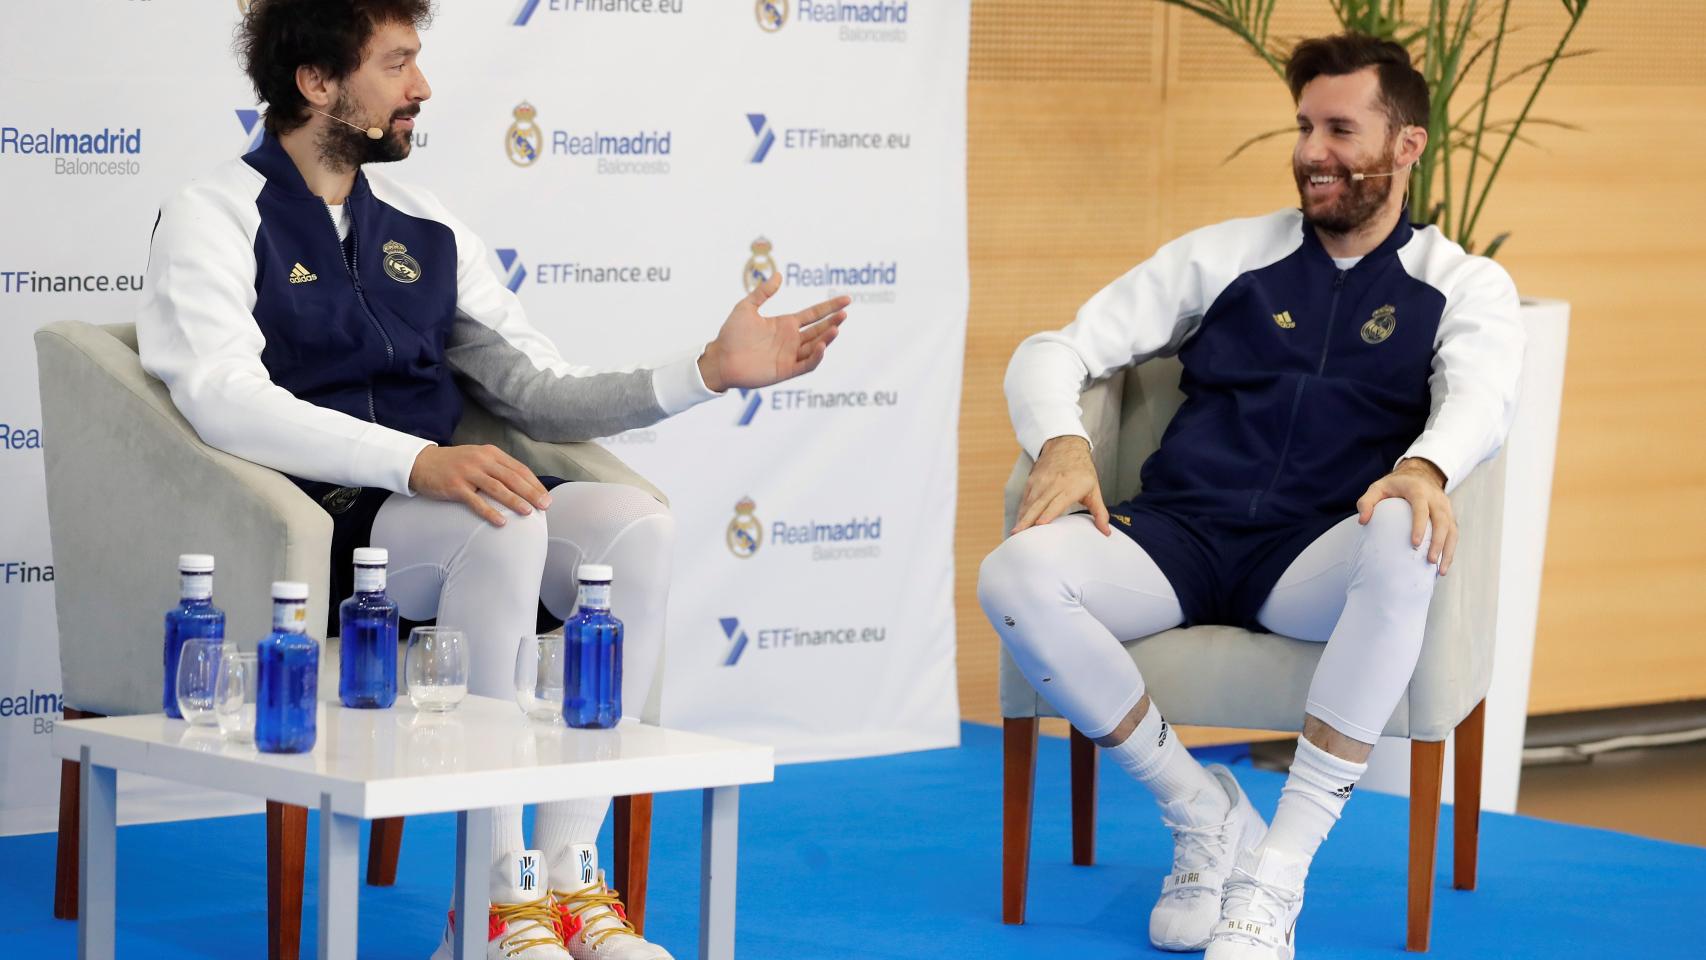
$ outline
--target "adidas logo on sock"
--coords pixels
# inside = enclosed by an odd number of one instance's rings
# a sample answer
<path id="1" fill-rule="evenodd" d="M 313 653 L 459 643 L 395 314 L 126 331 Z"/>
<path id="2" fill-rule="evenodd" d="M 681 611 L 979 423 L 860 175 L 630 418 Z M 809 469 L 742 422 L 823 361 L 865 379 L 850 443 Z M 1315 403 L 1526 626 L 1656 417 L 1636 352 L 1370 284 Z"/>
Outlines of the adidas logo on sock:
<path id="1" fill-rule="evenodd" d="M 302 263 L 298 262 L 294 264 L 289 275 L 289 283 L 296 284 L 312 282 L 318 280 L 317 275 L 308 270 Z"/>
<path id="2" fill-rule="evenodd" d="M 1333 796 L 1339 799 L 1348 799 L 1351 795 L 1354 789 L 1355 784 L 1348 784 L 1333 791 Z"/>
<path id="3" fill-rule="evenodd" d="M 1002 618 L 1005 625 L 1010 627 L 1014 626 L 1016 622 L 1012 616 L 1008 615 Z"/>
<path id="4" fill-rule="evenodd" d="M 1167 740 L 1169 727 L 1164 718 L 1161 722 L 1160 731 L 1157 742 L 1157 748 L 1164 746 Z"/>

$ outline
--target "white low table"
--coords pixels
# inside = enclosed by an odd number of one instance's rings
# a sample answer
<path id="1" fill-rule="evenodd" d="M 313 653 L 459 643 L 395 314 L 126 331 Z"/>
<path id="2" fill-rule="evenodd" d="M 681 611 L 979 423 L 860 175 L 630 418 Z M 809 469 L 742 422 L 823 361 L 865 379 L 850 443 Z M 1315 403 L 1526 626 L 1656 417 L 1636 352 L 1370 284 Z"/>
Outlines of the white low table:
<path id="1" fill-rule="evenodd" d="M 773 748 L 626 721 L 611 731 L 582 731 L 530 722 L 511 701 L 469 696 L 453 713 L 417 714 L 404 696 L 389 710 L 358 710 L 322 703 L 316 747 L 304 755 L 262 754 L 251 746 L 223 742 L 216 731 L 155 715 L 69 721 L 56 724 L 51 741 L 57 756 L 82 763 L 78 956 L 108 960 L 115 952 L 116 771 L 122 770 L 320 810 L 319 958 L 356 957 L 360 820 L 456 811 L 458 843 L 454 901 L 459 917 L 484 917 L 488 911 L 492 807 L 581 798 L 703 789 L 700 958 L 726 960 L 733 957 L 738 786 L 773 780 Z M 457 960 L 484 957 L 486 924 L 457 923 Z"/>

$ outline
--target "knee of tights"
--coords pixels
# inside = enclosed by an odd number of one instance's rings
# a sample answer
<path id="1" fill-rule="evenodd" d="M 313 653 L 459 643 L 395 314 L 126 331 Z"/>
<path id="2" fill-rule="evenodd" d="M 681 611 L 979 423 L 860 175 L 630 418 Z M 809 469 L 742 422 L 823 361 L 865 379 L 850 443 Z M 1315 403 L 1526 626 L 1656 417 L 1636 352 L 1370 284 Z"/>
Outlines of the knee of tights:
<path id="1" fill-rule="evenodd" d="M 1377 504 L 1363 534 L 1358 550 L 1358 565 L 1394 571 L 1432 569 L 1434 565 L 1428 562 L 1428 551 L 1431 540 L 1431 528 L 1425 531 L 1422 544 L 1419 548 L 1412 543 L 1414 515 L 1411 505 L 1405 500 L 1393 498 L 1384 500 Z"/>
<path id="2" fill-rule="evenodd" d="M 986 557 L 980 566 L 977 591 L 980 604 L 992 620 L 1001 620 L 1001 608 L 1045 597 L 1071 599 L 1070 593 L 1059 579 L 1058 563 L 1051 559 L 1051 543 L 1057 532 L 1040 526 L 1028 529 L 1007 539 Z"/>
<path id="3" fill-rule="evenodd" d="M 495 526 L 483 520 L 467 540 L 462 551 L 463 556 L 483 562 L 499 562 L 510 564 L 523 561 L 534 562 L 542 569 L 548 537 L 545 513 L 537 510 L 525 515 L 516 514 L 504 508 L 505 525 Z"/>

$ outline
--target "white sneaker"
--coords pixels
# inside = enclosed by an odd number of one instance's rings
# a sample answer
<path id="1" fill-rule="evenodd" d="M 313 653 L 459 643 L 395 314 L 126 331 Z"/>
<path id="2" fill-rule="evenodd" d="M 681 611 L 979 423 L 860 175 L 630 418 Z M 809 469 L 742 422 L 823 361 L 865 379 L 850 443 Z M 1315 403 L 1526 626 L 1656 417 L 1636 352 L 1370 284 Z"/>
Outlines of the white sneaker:
<path id="1" fill-rule="evenodd" d="M 550 891 L 560 918 L 559 929 L 568 952 L 575 960 L 674 960 L 668 951 L 643 939 L 626 919 L 625 910 L 617 892 L 605 885 L 603 870 L 598 869 L 596 845 L 576 844 L 568 852 L 576 871 L 567 876 L 555 878 L 561 885 Z"/>
<path id="2" fill-rule="evenodd" d="M 564 947 L 559 925 L 559 915 L 549 892 L 544 857 L 541 851 L 526 849 L 499 859 L 492 872 L 485 958 L 489 960 L 570 960 L 570 954 Z M 450 960 L 454 957 L 453 932 L 458 919 L 452 909 L 441 943 L 430 960 Z"/>
<path id="3" fill-rule="evenodd" d="M 1175 846 L 1172 872 L 1164 881 L 1163 890 L 1150 915 L 1150 939 L 1155 948 L 1172 951 L 1195 951 L 1204 949 L 1220 915 L 1222 889 L 1238 853 L 1256 845 L 1268 829 L 1229 770 L 1219 764 L 1205 768 L 1225 793 L 1214 799 L 1230 808 L 1223 821 L 1200 827 L 1187 826 L 1189 809 L 1210 800 L 1200 795 L 1189 800 L 1161 804 L 1164 823 L 1173 835 Z"/>
<path id="4" fill-rule="evenodd" d="M 1241 852 L 1225 887 L 1220 918 L 1206 950 L 1205 960 L 1293 960 L 1296 951 L 1295 930 L 1302 903 L 1309 860 L 1281 850 L 1267 849 L 1259 854 L 1253 850 Z"/>

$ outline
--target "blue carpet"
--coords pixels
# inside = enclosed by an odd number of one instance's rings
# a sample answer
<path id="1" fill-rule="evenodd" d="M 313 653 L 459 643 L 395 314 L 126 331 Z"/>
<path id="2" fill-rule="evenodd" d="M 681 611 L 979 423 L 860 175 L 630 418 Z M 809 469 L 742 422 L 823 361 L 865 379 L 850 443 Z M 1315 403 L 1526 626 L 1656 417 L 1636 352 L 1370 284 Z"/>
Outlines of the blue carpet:
<path id="1" fill-rule="evenodd" d="M 1103 764 L 1097 867 L 1069 864 L 1066 743 L 1047 737 L 1041 742 L 1028 923 L 1012 928 L 999 923 L 1000 732 L 968 723 L 961 749 L 779 768 L 775 784 L 742 791 L 738 938 L 740 957 L 796 960 L 854 958 L 1071 957 L 1077 960 L 1157 955 L 1146 940 L 1147 911 L 1171 853 L 1152 803 L 1140 788 Z M 1480 889 L 1470 894 L 1449 888 L 1449 814 L 1442 827 L 1432 957 L 1702 956 L 1693 921 L 1706 875 L 1706 850 L 1513 816 L 1488 815 L 1483 820 Z M 127 959 L 265 957 L 263 818 L 254 816 L 121 828 L 118 953 Z M 1402 951 L 1408 804 L 1399 798 L 1359 792 L 1316 862 L 1298 935 L 1304 958 L 1397 957 Z M 408 820 L 397 887 L 362 889 L 361 956 L 423 960 L 437 942 L 449 896 L 454 819 L 435 815 Z M 655 811 L 648 933 L 684 959 L 694 956 L 697 933 L 699 798 L 696 793 L 659 796 Z M 54 836 L 0 837 L 0 958 L 67 957 L 75 954 L 75 925 L 50 919 Z M 1222 750 L 1260 810 L 1271 813 L 1283 779 Z M 303 956 L 313 956 L 316 852 L 311 832 Z"/>

